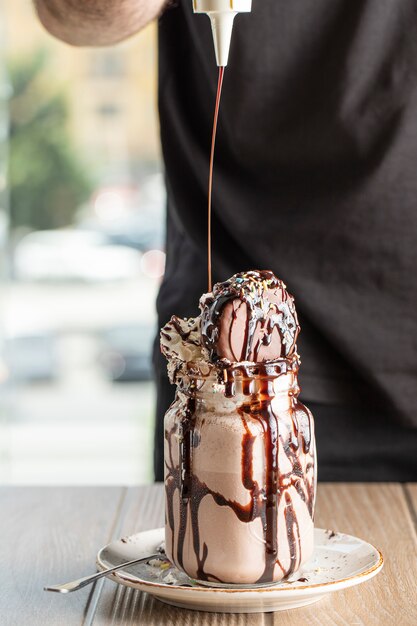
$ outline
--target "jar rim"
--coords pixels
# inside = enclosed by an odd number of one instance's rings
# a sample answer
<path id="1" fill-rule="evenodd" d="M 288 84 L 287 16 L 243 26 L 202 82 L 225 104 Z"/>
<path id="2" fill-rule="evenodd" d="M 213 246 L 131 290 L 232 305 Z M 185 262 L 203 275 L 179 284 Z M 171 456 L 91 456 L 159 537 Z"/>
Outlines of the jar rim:
<path id="1" fill-rule="evenodd" d="M 299 372 L 300 360 L 298 353 L 295 353 L 289 357 L 282 357 L 273 361 L 265 362 L 261 363 L 247 362 L 232 363 L 229 365 L 219 363 L 215 364 L 203 364 L 209 366 L 206 372 L 201 370 L 201 364 L 197 362 L 187 362 L 184 373 L 189 379 L 198 380 L 212 380 L 218 383 L 225 383 L 230 379 L 247 380 L 274 379 L 283 375 L 292 373 L 296 375 Z"/>

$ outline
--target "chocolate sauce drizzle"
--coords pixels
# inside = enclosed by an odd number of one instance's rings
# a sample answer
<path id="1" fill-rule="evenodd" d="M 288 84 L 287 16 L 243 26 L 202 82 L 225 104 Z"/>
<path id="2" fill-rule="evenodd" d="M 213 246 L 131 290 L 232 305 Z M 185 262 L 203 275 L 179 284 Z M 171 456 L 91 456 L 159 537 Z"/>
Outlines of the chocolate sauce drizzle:
<path id="1" fill-rule="evenodd" d="M 180 404 L 177 417 L 171 429 L 165 432 L 169 452 L 166 459 L 166 500 L 167 522 L 172 532 L 171 554 L 177 566 L 184 570 L 184 544 L 188 520 L 190 520 L 193 548 L 197 562 L 196 579 L 221 581 L 205 569 L 208 552 L 207 544 L 201 545 L 198 518 L 200 504 L 205 496 L 211 495 L 217 505 L 230 508 L 241 522 L 249 523 L 260 517 L 262 524 L 265 548 L 265 568 L 257 583 L 272 582 L 276 564 L 280 567 L 284 576 L 290 576 L 299 566 L 302 558 L 300 529 L 288 487 L 293 486 L 313 517 L 315 490 L 314 479 L 309 480 L 307 475 L 313 467 L 314 459 L 308 463 L 304 474 L 299 458 L 300 446 L 304 455 L 310 454 L 312 441 L 311 413 L 298 401 L 298 387 L 292 391 L 291 417 L 293 426 L 288 439 L 280 432 L 280 422 L 285 417 L 274 413 L 271 400 L 275 397 L 274 379 L 289 372 L 298 373 L 298 355 L 269 364 L 238 365 L 224 370 L 225 396 L 234 397 L 237 384 L 247 400 L 238 409 L 245 431 L 242 439 L 241 460 L 241 472 L 242 484 L 250 494 L 249 504 L 245 505 L 227 499 L 221 494 L 212 490 L 195 475 L 192 464 L 193 450 L 201 444 L 195 430 L 196 410 L 195 389 L 189 389 L 184 409 Z M 253 449 L 255 438 L 248 426 L 248 421 L 254 419 L 260 423 L 264 432 L 265 460 L 266 467 L 264 484 L 260 486 L 254 478 L 253 467 Z M 278 558 L 278 541 L 277 532 L 278 510 L 282 497 L 285 503 L 284 515 L 290 556 L 290 565 L 285 570 Z M 278 455 L 280 446 L 284 451 L 292 467 L 289 473 L 279 474 Z M 174 495 L 177 489 L 180 495 L 179 525 L 176 529 L 174 522 Z M 179 464 L 174 464 L 172 451 L 179 439 Z M 177 548 L 174 553 L 174 538 L 177 534 Z"/>

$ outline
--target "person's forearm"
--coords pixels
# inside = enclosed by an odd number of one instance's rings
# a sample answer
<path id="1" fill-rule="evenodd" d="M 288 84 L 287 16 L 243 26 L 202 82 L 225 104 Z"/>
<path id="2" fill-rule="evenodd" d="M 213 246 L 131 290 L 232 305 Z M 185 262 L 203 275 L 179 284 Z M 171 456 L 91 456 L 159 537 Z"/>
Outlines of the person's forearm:
<path id="1" fill-rule="evenodd" d="M 34 0 L 39 17 L 42 23 L 51 34 L 73 45 L 84 46 L 93 46 L 108 45 L 119 42 L 137 32 L 149 22 L 160 14 L 163 8 L 167 4 L 167 0 Z"/>

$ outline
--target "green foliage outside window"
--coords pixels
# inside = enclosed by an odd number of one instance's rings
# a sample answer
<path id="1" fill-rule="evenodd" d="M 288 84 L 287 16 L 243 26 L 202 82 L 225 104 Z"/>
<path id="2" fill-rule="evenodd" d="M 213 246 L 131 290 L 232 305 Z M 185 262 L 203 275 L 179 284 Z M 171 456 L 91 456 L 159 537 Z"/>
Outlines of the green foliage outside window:
<path id="1" fill-rule="evenodd" d="M 79 205 L 88 198 L 91 191 L 91 182 L 83 167 L 67 130 L 67 110 L 65 93 L 50 89 L 45 89 L 44 71 L 47 63 L 47 55 L 40 51 L 31 57 L 17 60 L 11 63 L 9 69 L 13 92 L 10 104 L 10 173 L 9 171 L 11 227 L 27 227 L 33 229 L 44 229 L 59 228 L 70 224 Z"/>

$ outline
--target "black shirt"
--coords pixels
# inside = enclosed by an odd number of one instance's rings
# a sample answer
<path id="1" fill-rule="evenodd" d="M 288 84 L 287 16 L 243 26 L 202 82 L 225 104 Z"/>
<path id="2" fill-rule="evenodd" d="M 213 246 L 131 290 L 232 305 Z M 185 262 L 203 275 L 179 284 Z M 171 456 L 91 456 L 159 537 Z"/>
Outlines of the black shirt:
<path id="1" fill-rule="evenodd" d="M 216 148 L 213 201 L 213 279 L 223 281 L 235 272 L 254 269 L 272 269 L 294 295 L 302 329 L 298 345 L 302 361 L 300 377 L 304 400 L 333 405 L 382 407 L 401 428 L 417 428 L 417 0 L 254 0 L 252 13 L 236 16 L 230 59 L 225 74 Z M 161 134 L 168 192 L 167 270 L 158 300 L 159 321 L 164 324 L 172 314 L 191 316 L 198 314 L 198 299 L 206 289 L 206 217 L 209 152 L 217 76 L 209 18 L 192 14 L 192 0 L 183 0 L 165 12 L 159 23 L 159 95 Z"/>

